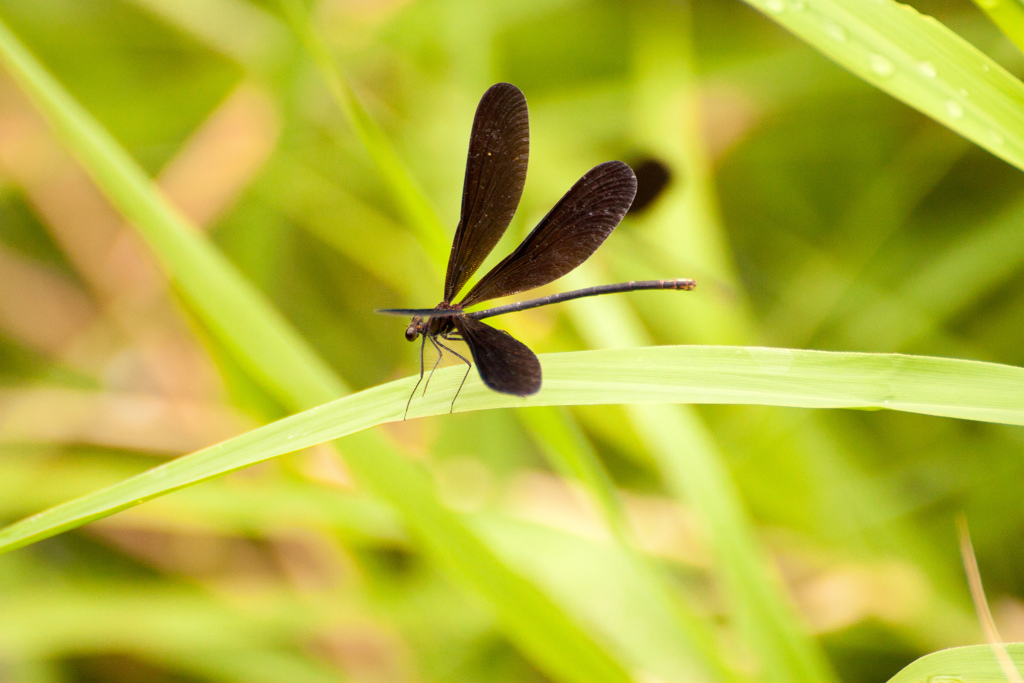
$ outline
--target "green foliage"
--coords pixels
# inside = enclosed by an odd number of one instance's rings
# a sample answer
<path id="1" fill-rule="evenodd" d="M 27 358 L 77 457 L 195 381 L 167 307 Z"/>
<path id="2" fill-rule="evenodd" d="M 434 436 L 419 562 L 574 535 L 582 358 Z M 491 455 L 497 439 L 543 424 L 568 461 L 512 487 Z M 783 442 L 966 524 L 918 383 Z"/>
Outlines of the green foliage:
<path id="1" fill-rule="evenodd" d="M 1024 247 L 1018 174 L 1024 160 L 1024 90 L 999 33 L 966 5 L 934 19 L 891 1 L 750 0 L 750 4 L 862 80 L 858 82 L 738 3 L 423 3 L 367 5 L 139 0 L 128 4 L 0 1 L 0 61 L 8 77 L 0 120 L 0 364 L 7 387 L 0 415 L 0 520 L 0 636 L 0 680 L 44 680 L 463 680 L 882 680 L 919 655 L 981 638 L 960 572 L 950 517 L 967 513 L 990 598 L 1010 606 L 995 617 L 1011 640 L 1023 569 L 1016 548 L 1024 394 Z M 590 165 L 611 158 L 658 157 L 674 179 L 648 212 L 628 218 L 601 252 L 558 286 L 692 275 L 699 290 L 583 300 L 501 321 L 537 350 L 605 349 L 543 354 L 545 390 L 527 401 L 486 391 L 474 375 L 446 417 L 462 367 L 441 368 L 403 423 L 410 381 L 417 362 L 396 321 L 372 315 L 376 306 L 429 305 L 438 297 L 474 101 L 496 79 L 519 83 L 531 104 L 532 164 L 523 205 L 495 259 Z M 994 680 L 1002 672 L 988 646 L 935 652 L 896 674 L 896 680 Z M 1019 16 L 981 5 L 1012 40 Z M 154 467 L 150 456 L 187 454 Z"/>

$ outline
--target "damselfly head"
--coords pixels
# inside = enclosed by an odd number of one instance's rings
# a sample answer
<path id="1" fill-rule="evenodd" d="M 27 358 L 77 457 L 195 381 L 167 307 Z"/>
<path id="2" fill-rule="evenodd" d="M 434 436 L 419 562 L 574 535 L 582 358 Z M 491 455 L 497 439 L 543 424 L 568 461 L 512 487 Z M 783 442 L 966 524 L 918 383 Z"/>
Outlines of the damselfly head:
<path id="1" fill-rule="evenodd" d="M 416 340 L 419 336 L 421 334 L 425 332 L 425 328 L 423 320 L 421 316 L 414 316 L 411 321 L 405 332 L 405 338 L 411 342 Z"/>

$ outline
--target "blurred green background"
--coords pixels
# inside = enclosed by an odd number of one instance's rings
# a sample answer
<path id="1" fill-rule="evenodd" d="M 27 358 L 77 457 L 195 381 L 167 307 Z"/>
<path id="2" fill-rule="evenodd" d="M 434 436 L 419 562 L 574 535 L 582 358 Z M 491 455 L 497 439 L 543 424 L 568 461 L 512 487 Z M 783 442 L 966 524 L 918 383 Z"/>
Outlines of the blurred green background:
<path id="1" fill-rule="evenodd" d="M 728 344 L 937 355 L 1024 365 L 1024 204 L 1017 170 L 845 71 L 742 2 L 523 0 L 519 2 L 324 0 L 309 8 L 310 20 L 370 117 L 380 126 L 445 229 L 412 217 L 350 127 L 277 3 L 239 0 L 0 0 L 0 18 L 352 388 L 365 388 L 417 372 L 417 349 L 403 339 L 404 321 L 374 315 L 375 307 L 429 307 L 440 301 L 444 264 L 458 212 L 469 130 L 476 101 L 493 81 L 510 81 L 525 91 L 531 114 L 531 164 L 521 208 L 490 263 L 505 255 L 583 172 L 606 159 L 661 162 L 672 180 L 647 209 L 629 216 L 589 263 L 544 292 L 632 279 L 694 277 L 695 294 L 643 293 L 510 315 L 499 323 L 538 352 L 648 344 Z M 639 680 L 807 680 L 882 681 L 927 651 L 983 641 L 963 575 L 953 518 L 966 514 L 994 616 L 1005 641 L 1024 640 L 1024 510 L 1020 503 L 1024 435 L 1019 428 L 888 412 L 798 410 L 736 405 L 684 408 L 594 406 L 473 412 L 388 425 L 380 430 L 432 473 L 440 493 L 515 569 L 539 585 Z M 486 604 L 423 555 L 385 501 L 357 486 L 331 449 L 317 446 L 150 503 L 0 557 L 0 682 L 101 681 L 540 681 L 551 675 L 510 639 Z M 62 146 L 15 83 L 0 70 L 0 520 L 6 524 L 288 414 L 174 295 L 154 258 Z M 735 498 L 722 504 L 722 517 L 749 518 L 756 576 L 783 598 L 765 608 L 743 603 L 710 535 L 721 528 L 656 466 L 658 448 L 707 452 Z M 1022 57 L 972 4 L 913 2 L 1016 73 Z M 611 478 L 624 529 L 564 467 L 568 452 Z M 781 646 L 748 622 L 761 612 L 792 625 L 803 675 L 767 655 Z M 651 423 L 679 424 L 686 439 L 665 445 Z"/>

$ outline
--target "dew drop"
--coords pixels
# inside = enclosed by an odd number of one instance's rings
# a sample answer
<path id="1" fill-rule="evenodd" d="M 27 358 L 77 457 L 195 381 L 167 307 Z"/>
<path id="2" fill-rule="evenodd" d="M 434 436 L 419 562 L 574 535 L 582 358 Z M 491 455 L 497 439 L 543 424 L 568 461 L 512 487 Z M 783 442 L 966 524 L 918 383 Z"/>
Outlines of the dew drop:
<path id="1" fill-rule="evenodd" d="M 964 110 L 961 104 L 952 100 L 947 100 L 945 104 L 946 109 L 950 116 L 956 119 L 961 119 L 964 115 Z"/>
<path id="2" fill-rule="evenodd" d="M 783 0 L 766 0 L 765 5 L 766 9 L 771 12 L 776 13 L 782 13 L 785 9 L 785 5 Z"/>
<path id="3" fill-rule="evenodd" d="M 1005 142 L 1005 138 L 1002 134 L 995 130 L 990 130 L 988 135 L 991 143 L 998 146 L 1002 146 Z"/>
<path id="4" fill-rule="evenodd" d="M 876 74 L 882 77 L 889 77 L 894 73 L 895 69 L 892 63 L 887 59 L 879 55 L 871 55 L 870 60 L 870 67 Z"/>
<path id="5" fill-rule="evenodd" d="M 968 98 L 970 95 L 969 91 L 965 88 L 960 88 L 958 92 L 960 96 L 964 98 Z"/>
<path id="6" fill-rule="evenodd" d="M 932 79 L 937 78 L 937 70 L 931 62 L 927 61 L 922 61 L 918 66 L 918 70 L 921 74 L 927 78 Z"/>
<path id="7" fill-rule="evenodd" d="M 824 23 L 825 33 L 835 40 L 841 42 L 845 42 L 847 39 L 847 35 L 845 29 L 841 26 L 827 19 Z"/>
<path id="8" fill-rule="evenodd" d="M 982 63 L 981 66 L 981 70 L 984 72 L 989 72 L 990 70 L 990 66 L 986 63 Z"/>

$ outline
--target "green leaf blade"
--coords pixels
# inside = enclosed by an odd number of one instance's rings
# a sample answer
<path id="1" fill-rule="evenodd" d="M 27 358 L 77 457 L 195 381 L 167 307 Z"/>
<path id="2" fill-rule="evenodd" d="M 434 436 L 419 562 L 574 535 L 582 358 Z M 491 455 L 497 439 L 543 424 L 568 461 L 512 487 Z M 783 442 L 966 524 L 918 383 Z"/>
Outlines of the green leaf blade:
<path id="1" fill-rule="evenodd" d="M 920 14 L 915 8 L 888 0 L 864 0 L 860 2 L 844 2 L 840 0 L 745 0 L 844 68 L 1020 169 L 1024 169 L 1024 84 L 986 55 L 931 17 Z"/>
<path id="2" fill-rule="evenodd" d="M 889 683 L 948 683 L 969 681 L 973 683 L 995 683 L 1010 680 L 1001 665 L 993 648 L 1000 647 L 1004 649 L 1008 658 L 1019 674 L 1024 672 L 1024 644 L 1014 643 L 999 646 L 979 645 L 946 649 L 926 655 L 908 665 L 895 676 L 889 679 Z"/>
<path id="3" fill-rule="evenodd" d="M 456 411 L 535 405 L 679 403 L 750 404 L 812 408 L 886 409 L 1024 426 L 1024 368 L 972 361 L 891 354 L 835 353 L 762 348 L 689 346 L 595 351 L 542 355 L 546 383 L 539 395 L 526 399 L 491 392 L 474 376 L 468 380 L 456 404 Z M 113 513 L 164 494 L 293 451 L 347 436 L 386 422 L 401 420 L 413 377 L 360 392 L 267 425 L 211 447 L 160 466 L 101 491 L 61 505 L 0 530 L 0 551 L 10 550 Z M 411 417 L 447 414 L 451 399 L 464 371 L 460 367 L 438 369 L 429 396 L 414 400 Z M 381 460 L 366 456 L 357 466 L 380 487 L 386 487 L 389 476 L 399 482 L 412 475 L 396 469 L 387 476 L 380 473 Z M 400 488 L 401 496 L 412 495 L 413 489 Z"/>

